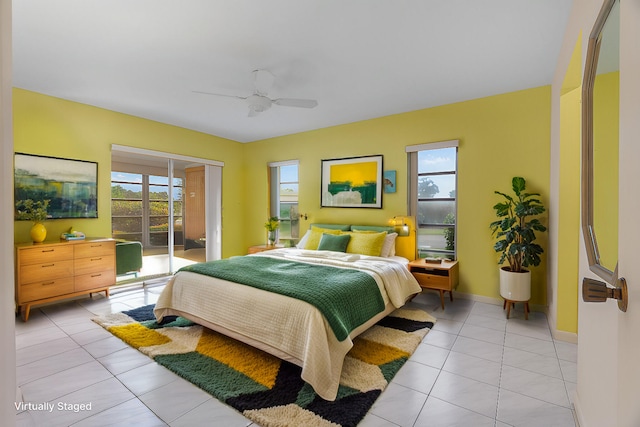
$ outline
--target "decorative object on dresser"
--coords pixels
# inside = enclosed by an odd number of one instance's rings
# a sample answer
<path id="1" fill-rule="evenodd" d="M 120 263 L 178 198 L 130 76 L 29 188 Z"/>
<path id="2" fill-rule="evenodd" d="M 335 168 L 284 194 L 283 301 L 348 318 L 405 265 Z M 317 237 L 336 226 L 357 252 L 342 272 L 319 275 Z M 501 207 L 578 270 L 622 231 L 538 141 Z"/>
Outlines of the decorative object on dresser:
<path id="1" fill-rule="evenodd" d="M 535 232 L 545 232 L 546 228 L 537 217 L 546 211 L 538 197 L 540 193 L 525 193 L 526 185 L 525 179 L 521 177 L 513 177 L 512 184 L 513 196 L 498 191 L 494 191 L 506 200 L 493 206 L 498 219 L 490 224 L 492 232 L 498 239 L 494 246 L 494 250 L 501 254 L 498 263 L 502 264 L 506 260 L 509 265 L 500 267 L 500 294 L 504 299 L 503 309 L 508 306 L 507 319 L 509 316 L 511 307 L 517 302 L 523 302 L 525 306 L 525 319 L 528 319 L 529 307 L 528 303 L 531 293 L 531 272 L 526 267 L 539 265 L 541 261 L 540 256 L 543 252 L 543 248 L 535 242 L 536 238 Z"/>
<path id="2" fill-rule="evenodd" d="M 444 311 L 444 293 L 449 291 L 450 300 L 453 301 L 452 291 L 457 287 L 459 279 L 458 265 L 458 261 L 443 261 L 439 259 L 438 263 L 425 259 L 417 259 L 409 263 L 408 267 L 410 271 L 416 279 L 422 288 L 438 290 L 440 294 L 441 307 Z"/>
<path id="3" fill-rule="evenodd" d="M 47 242 L 38 244 L 24 243 L 16 244 L 16 305 L 24 321 L 28 320 L 31 306 L 98 292 L 103 292 L 109 297 L 109 287 L 115 284 L 116 269 L 115 264 L 115 241 L 111 239 L 88 239 L 73 241 Z"/>
<path id="4" fill-rule="evenodd" d="M 29 220 L 34 222 L 34 223 L 30 231 L 30 235 L 33 242 L 40 243 L 45 240 L 47 231 L 46 228 L 42 222 L 47 219 L 48 215 L 47 211 L 50 200 L 41 200 L 35 201 L 31 199 L 27 199 L 23 200 L 18 200 L 15 205 L 16 209 L 16 219 L 21 220 Z"/>

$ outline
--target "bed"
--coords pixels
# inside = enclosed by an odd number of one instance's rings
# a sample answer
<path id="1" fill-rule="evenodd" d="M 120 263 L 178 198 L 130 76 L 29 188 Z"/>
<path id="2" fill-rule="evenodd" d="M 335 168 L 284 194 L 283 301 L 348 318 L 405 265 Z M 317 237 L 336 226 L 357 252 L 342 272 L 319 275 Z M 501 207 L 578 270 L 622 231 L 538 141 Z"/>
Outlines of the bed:
<path id="1" fill-rule="evenodd" d="M 172 277 L 157 301 L 154 313 L 160 322 L 167 316 L 181 316 L 300 366 L 302 379 L 311 385 L 319 396 L 327 400 L 335 400 L 344 358 L 353 345 L 353 339 L 422 290 L 406 267 L 408 260 L 394 255 L 393 248 L 388 248 L 395 240 L 392 229 L 373 227 L 358 231 L 358 226 L 312 226 L 298 246 L 293 248 L 281 248 L 260 253 L 190 266 L 180 270 Z M 324 241 L 346 240 L 353 242 L 348 251 L 325 249 Z M 385 237 L 378 256 L 370 254 L 368 244 L 376 240 L 375 254 L 383 233 Z M 323 288 L 321 294 L 315 294 L 317 288 L 322 288 L 328 283 L 330 297 Z"/>

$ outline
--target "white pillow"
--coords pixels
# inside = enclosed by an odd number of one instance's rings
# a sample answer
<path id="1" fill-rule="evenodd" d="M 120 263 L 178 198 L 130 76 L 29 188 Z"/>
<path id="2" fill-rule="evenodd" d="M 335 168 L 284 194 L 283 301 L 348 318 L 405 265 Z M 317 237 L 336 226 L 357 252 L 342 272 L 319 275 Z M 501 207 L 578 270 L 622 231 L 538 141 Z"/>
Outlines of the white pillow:
<path id="1" fill-rule="evenodd" d="M 381 252 L 381 257 L 389 257 L 395 255 L 395 241 L 398 234 L 394 232 L 392 233 L 388 233 L 384 241 Z"/>
<path id="2" fill-rule="evenodd" d="M 307 241 L 311 233 L 311 229 L 309 229 L 299 241 L 296 246 L 296 248 L 300 249 L 304 249 Z"/>

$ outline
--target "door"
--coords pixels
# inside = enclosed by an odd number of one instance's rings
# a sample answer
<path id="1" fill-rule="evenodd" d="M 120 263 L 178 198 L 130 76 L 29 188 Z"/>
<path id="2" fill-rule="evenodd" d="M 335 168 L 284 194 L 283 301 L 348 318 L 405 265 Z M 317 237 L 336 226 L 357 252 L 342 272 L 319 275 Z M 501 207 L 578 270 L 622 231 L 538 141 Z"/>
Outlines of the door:
<path id="1" fill-rule="evenodd" d="M 164 276 L 172 273 L 187 264 L 221 258 L 221 175 L 223 163 L 215 161 L 114 145 L 112 151 L 112 226 L 114 238 L 140 241 L 144 248 L 143 266 L 137 277 L 119 276 L 120 280 L 137 280 L 143 277 Z M 189 189 L 186 189 L 187 171 L 198 172 L 190 176 Z M 193 192 L 194 198 L 188 197 Z"/>
<path id="2" fill-rule="evenodd" d="M 627 313 L 619 312 L 616 301 L 610 300 L 601 304 L 580 302 L 579 311 L 578 378 L 576 408 L 581 427 L 598 427 L 602 426 L 635 427 L 640 425 L 640 266 L 638 243 L 640 239 L 640 222 L 637 217 L 640 210 L 640 169 L 637 164 L 640 157 L 640 145 L 637 140 L 640 133 L 640 123 L 637 119 L 639 113 L 640 95 L 640 50 L 636 48 L 640 36 L 640 2 L 622 0 L 620 4 L 621 15 L 620 54 L 620 113 L 618 262 L 619 276 L 626 278 L 629 294 Z M 580 277 L 594 277 L 589 271 L 584 246 L 581 246 Z"/>

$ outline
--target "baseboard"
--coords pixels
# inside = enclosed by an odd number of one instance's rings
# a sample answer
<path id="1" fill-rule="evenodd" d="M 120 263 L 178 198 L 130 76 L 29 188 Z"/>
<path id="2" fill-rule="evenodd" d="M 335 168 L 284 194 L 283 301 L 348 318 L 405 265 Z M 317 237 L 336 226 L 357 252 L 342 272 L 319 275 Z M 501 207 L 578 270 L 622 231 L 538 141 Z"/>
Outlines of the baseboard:
<path id="1" fill-rule="evenodd" d="M 562 341 L 575 344 L 578 344 L 578 335 L 577 333 L 569 332 L 565 331 L 555 330 L 552 329 L 552 332 L 553 338 L 559 341 Z"/>
<path id="2" fill-rule="evenodd" d="M 577 392 L 576 391 L 573 397 L 573 401 L 574 417 L 576 424 L 577 427 L 587 427 L 587 425 L 582 416 L 582 414 L 580 402 Z"/>
<path id="3" fill-rule="evenodd" d="M 472 294 L 463 293 L 457 292 L 453 292 L 454 298 L 470 300 L 489 304 L 498 305 L 502 305 L 504 300 L 496 298 L 488 297 Z"/>
<path id="4" fill-rule="evenodd" d="M 502 306 L 504 303 L 504 299 L 500 298 L 489 297 L 472 294 L 453 292 L 454 298 L 466 299 L 489 304 Z M 548 315 L 548 307 L 541 305 L 534 304 L 530 304 L 529 307 L 530 311 L 542 312 Z"/>
<path id="5" fill-rule="evenodd" d="M 578 342 L 578 334 L 571 332 L 557 330 L 553 324 L 555 320 L 551 318 L 549 311 L 547 306 L 534 304 L 530 304 L 530 310 L 533 312 L 540 312 L 544 313 L 549 321 L 549 326 L 552 332 L 553 338 L 557 340 L 577 344 Z M 501 298 L 496 298 L 458 292 L 454 292 L 454 298 L 470 300 L 495 305 L 503 306 L 504 300 Z"/>

